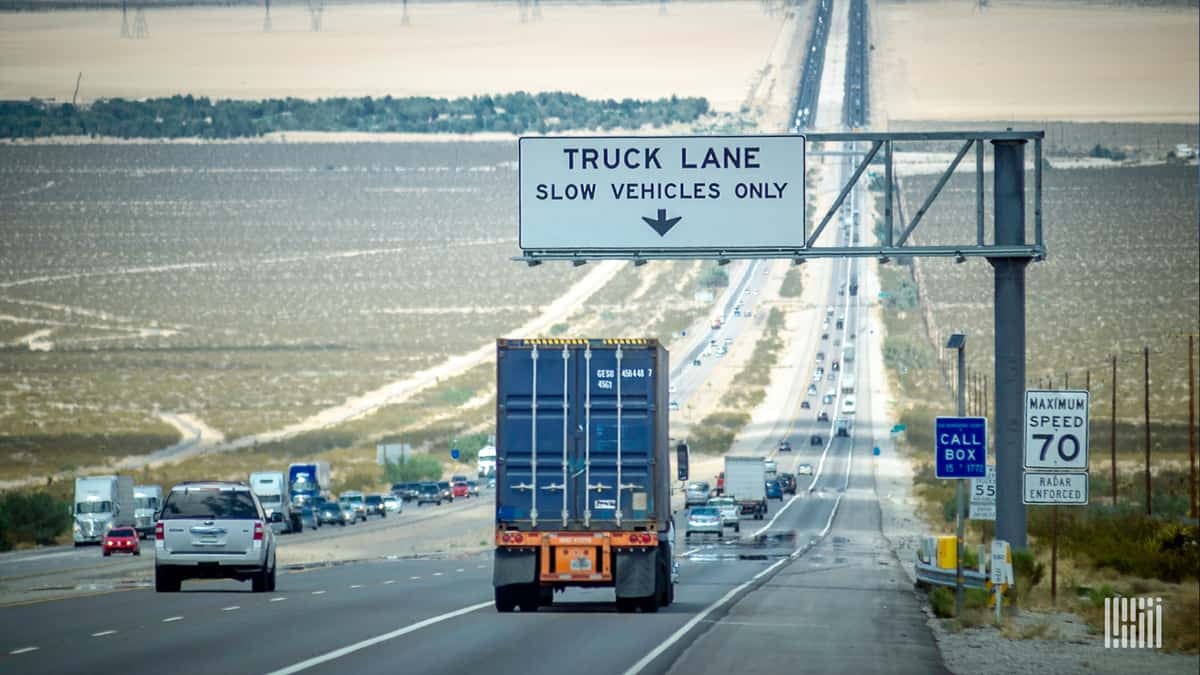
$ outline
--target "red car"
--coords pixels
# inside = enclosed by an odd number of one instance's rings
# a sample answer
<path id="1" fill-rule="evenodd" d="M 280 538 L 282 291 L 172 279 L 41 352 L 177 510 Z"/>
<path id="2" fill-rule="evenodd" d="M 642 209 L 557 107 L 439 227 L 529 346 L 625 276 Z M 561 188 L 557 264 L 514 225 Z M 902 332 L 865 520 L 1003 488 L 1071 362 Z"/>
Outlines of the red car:
<path id="1" fill-rule="evenodd" d="M 138 534 L 133 528 L 125 527 L 112 528 L 107 532 L 102 542 L 103 556 L 108 557 L 114 552 L 125 552 L 140 556 L 140 547 Z"/>
<path id="2" fill-rule="evenodd" d="M 470 496 L 470 487 L 468 483 L 464 481 L 454 482 L 452 486 L 452 494 L 454 498 L 460 498 L 458 497 L 469 498 Z"/>

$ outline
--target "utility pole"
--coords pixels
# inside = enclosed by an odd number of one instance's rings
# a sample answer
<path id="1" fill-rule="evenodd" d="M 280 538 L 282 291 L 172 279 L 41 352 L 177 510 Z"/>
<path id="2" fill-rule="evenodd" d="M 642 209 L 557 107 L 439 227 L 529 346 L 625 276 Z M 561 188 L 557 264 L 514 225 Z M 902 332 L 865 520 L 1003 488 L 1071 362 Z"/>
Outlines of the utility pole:
<path id="1" fill-rule="evenodd" d="M 1188 335 L 1188 367 L 1189 389 L 1189 453 L 1190 475 L 1190 517 L 1194 520 L 1198 518 L 1197 507 L 1197 449 L 1195 411 L 1196 407 L 1194 357 L 1194 336 Z"/>
<path id="2" fill-rule="evenodd" d="M 956 479 L 956 535 L 957 539 L 955 600 L 956 616 L 961 618 L 964 604 L 963 576 L 962 572 L 964 549 L 964 492 L 963 485 L 964 479 Z M 965 353 L 965 335 L 957 333 L 951 335 L 945 347 L 957 350 L 956 384 L 956 413 L 957 417 L 964 417 L 966 413 L 966 376 Z"/>
<path id="3" fill-rule="evenodd" d="M 1149 347 L 1145 344 L 1144 349 L 1144 396 L 1145 428 L 1145 487 L 1146 511 L 1147 515 L 1152 515 L 1150 459 L 1151 453 L 1150 411 L 1149 394 Z"/>
<path id="4" fill-rule="evenodd" d="M 1117 357 L 1115 353 L 1112 357 L 1112 383 L 1111 406 L 1110 429 L 1111 471 L 1112 506 L 1116 508 L 1118 501 L 1117 469 L 1116 446 L 1117 394 L 1118 383 L 1117 382 Z"/>

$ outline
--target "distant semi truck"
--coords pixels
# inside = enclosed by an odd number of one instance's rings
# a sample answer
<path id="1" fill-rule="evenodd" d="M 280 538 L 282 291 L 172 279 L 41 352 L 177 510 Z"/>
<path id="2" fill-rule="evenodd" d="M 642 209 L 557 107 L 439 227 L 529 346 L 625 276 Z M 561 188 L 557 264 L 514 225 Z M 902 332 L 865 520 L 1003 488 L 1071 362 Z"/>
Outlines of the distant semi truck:
<path id="1" fill-rule="evenodd" d="M 767 511 L 767 500 L 765 486 L 767 475 L 764 457 L 742 456 L 725 456 L 725 494 L 732 496 L 738 503 L 741 509 L 741 513 L 751 515 L 757 520 L 763 519 Z"/>
<path id="2" fill-rule="evenodd" d="M 563 339 L 501 340 L 497 343 L 497 453 L 495 549 L 493 578 L 497 611 L 531 611 L 553 603 L 553 592 L 569 587 L 614 588 L 618 611 L 654 611 L 673 603 L 668 416 L 668 353 L 654 340 Z"/>
<path id="3" fill-rule="evenodd" d="M 134 524 L 140 538 L 147 538 L 153 535 L 159 511 L 162 505 L 163 493 L 161 486 L 157 485 L 135 485 L 134 490 Z"/>
<path id="4" fill-rule="evenodd" d="M 88 543 L 100 543 L 108 530 L 117 526 L 133 526 L 135 515 L 133 477 L 108 475 L 76 478 L 73 508 L 73 540 L 76 547 Z"/>
<path id="5" fill-rule="evenodd" d="M 331 485 L 330 467 L 328 462 L 310 462 L 308 463 L 294 463 L 289 466 L 287 475 L 288 487 L 292 505 L 298 507 L 310 502 L 314 497 L 328 496 Z"/>
<path id="6" fill-rule="evenodd" d="M 302 531 L 301 507 L 293 504 L 289 491 L 289 487 L 283 472 L 269 472 L 254 472 L 249 474 L 249 480 L 251 489 L 258 498 L 268 518 L 275 512 L 281 513 L 283 517 L 281 525 L 282 531 L 286 533 L 297 533 Z"/>

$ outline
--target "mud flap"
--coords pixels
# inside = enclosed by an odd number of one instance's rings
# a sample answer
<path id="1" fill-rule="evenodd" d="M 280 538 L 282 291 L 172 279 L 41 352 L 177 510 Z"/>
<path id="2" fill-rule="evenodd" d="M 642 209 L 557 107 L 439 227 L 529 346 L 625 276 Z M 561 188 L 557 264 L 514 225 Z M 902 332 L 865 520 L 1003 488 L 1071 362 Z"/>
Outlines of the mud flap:
<path id="1" fill-rule="evenodd" d="M 616 598 L 638 598 L 653 595 L 656 591 L 656 574 L 657 552 L 654 548 L 640 551 L 616 552 L 614 568 Z"/>
<path id="2" fill-rule="evenodd" d="M 493 585 L 498 587 L 516 584 L 529 584 L 536 582 L 537 562 L 537 556 L 536 551 L 517 551 L 505 549 L 497 549 L 494 554 L 493 575 Z"/>

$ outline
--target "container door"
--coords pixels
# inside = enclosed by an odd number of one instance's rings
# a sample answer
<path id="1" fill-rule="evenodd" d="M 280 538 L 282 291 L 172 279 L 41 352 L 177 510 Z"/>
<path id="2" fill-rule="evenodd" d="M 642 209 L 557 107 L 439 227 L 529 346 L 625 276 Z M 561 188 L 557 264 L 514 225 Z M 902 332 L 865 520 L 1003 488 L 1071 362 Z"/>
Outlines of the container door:
<path id="1" fill-rule="evenodd" d="M 583 510 L 592 529 L 598 529 L 597 521 L 611 521 L 618 526 L 629 521 L 644 521 L 653 515 L 654 382 L 657 375 L 653 351 L 645 348 L 607 348 L 593 349 L 589 367 L 579 383 L 589 407 L 581 407 L 582 447 L 576 447 L 582 461 L 587 492 L 581 498 L 585 503 L 576 507 Z"/>
<path id="2" fill-rule="evenodd" d="M 570 394 L 571 361 L 577 352 L 550 345 L 536 349 L 510 349 L 503 352 L 499 361 L 501 392 L 498 432 L 500 444 L 505 450 L 503 460 L 497 464 L 498 519 L 504 521 L 533 521 L 535 526 L 550 528 L 563 526 L 564 512 L 570 517 L 570 502 L 564 503 L 564 495 L 569 499 L 571 429 L 569 425 L 571 399 L 566 397 L 567 408 L 564 412 L 564 393 Z"/>

